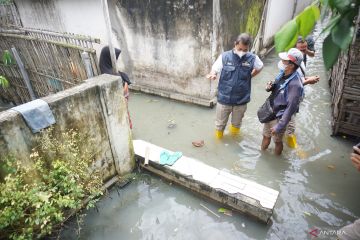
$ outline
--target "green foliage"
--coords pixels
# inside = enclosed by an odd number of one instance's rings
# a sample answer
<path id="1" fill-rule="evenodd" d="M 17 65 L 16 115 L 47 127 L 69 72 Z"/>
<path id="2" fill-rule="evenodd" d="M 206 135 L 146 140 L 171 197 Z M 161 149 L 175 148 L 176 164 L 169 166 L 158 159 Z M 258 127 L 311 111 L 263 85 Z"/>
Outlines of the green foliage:
<path id="1" fill-rule="evenodd" d="M 246 32 L 255 37 L 259 29 L 259 27 L 261 20 L 263 8 L 264 5 L 262 0 L 256 0 L 252 1 L 249 11 L 246 24 L 245 31 Z M 241 28 L 240 31 L 241 33 Z"/>
<path id="2" fill-rule="evenodd" d="M 5 77 L 0 75 L 0 87 L 8 88 L 7 87 L 9 86 L 9 82 L 8 81 Z"/>
<path id="3" fill-rule="evenodd" d="M 316 5 L 312 5 L 305 8 L 303 12 L 302 12 L 292 20 L 283 26 L 275 35 L 275 47 L 277 52 L 287 51 L 295 45 L 299 34 L 305 38 L 312 30 L 316 22 L 320 16 L 320 10 Z"/>
<path id="4" fill-rule="evenodd" d="M 6 65 L 10 65 L 14 64 L 14 61 L 12 56 L 9 50 L 5 50 L 2 57 L 2 62 Z"/>
<path id="5" fill-rule="evenodd" d="M 10 158 L 5 163 L 1 168 L 8 173 L 4 180 L 0 185 L 0 239 L 31 239 L 40 238 L 45 236 L 51 234 L 53 230 L 59 228 L 71 211 L 80 209 L 83 205 L 85 198 L 89 198 L 90 202 L 85 206 L 89 207 L 93 206 L 98 196 L 102 194 L 101 190 L 102 182 L 99 172 L 94 170 L 90 171 L 90 167 L 93 160 L 94 155 L 91 142 L 85 137 L 73 130 L 63 133 L 60 139 L 53 138 L 53 130 L 50 129 L 43 132 L 41 136 L 38 140 L 39 144 L 32 152 L 30 157 L 33 162 L 32 166 L 25 166 Z"/>
<path id="6" fill-rule="evenodd" d="M 340 48 L 333 42 L 331 35 L 328 35 L 325 39 L 323 45 L 323 52 L 327 52 L 327 55 L 325 59 L 324 57 L 324 62 L 325 66 L 332 66 L 336 61 L 340 52 Z"/>
<path id="7" fill-rule="evenodd" d="M 0 0 L 0 4 L 9 4 L 13 2 L 12 0 Z"/>
<path id="8" fill-rule="evenodd" d="M 324 15 L 331 14 L 331 19 L 326 27 L 321 33 L 327 36 L 324 42 L 323 46 L 323 55 L 325 66 L 329 70 L 336 62 L 341 51 L 347 51 L 347 50 L 351 43 L 355 32 L 355 23 L 354 18 L 358 13 L 360 5 L 360 0 L 323 0 L 322 2 L 324 6 Z"/>
<path id="9" fill-rule="evenodd" d="M 14 61 L 9 51 L 7 50 L 5 50 L 2 56 L 2 62 L 6 65 L 11 65 L 15 62 Z M 6 80 L 5 76 L 0 75 L 0 87 L 6 88 L 9 87 L 9 83 L 7 79 Z"/>
<path id="10" fill-rule="evenodd" d="M 305 8 L 303 12 L 299 14 L 296 18 L 296 22 L 298 27 L 298 34 L 304 37 L 305 38 L 312 30 L 314 26 L 317 19 L 319 19 L 320 15 L 320 11 L 319 11 L 318 7 L 314 6 L 310 6 L 306 8 Z"/>
<path id="11" fill-rule="evenodd" d="M 297 25 L 296 20 L 292 20 L 286 24 L 281 28 L 279 32 L 276 33 L 275 38 L 275 43 L 276 51 L 279 52 L 287 50 L 291 48 L 296 43 L 298 34 Z"/>
<path id="12" fill-rule="evenodd" d="M 323 29 L 322 34 L 326 36 L 323 46 L 323 56 L 326 69 L 330 69 L 335 63 L 341 51 L 346 51 L 351 43 L 355 32 L 355 24 L 354 17 L 359 13 L 360 0 L 322 0 L 323 9 L 322 18 L 331 13 L 331 18 L 327 26 Z M 319 9 L 315 4 L 306 8 L 295 18 L 296 22 L 296 28 L 297 34 L 294 35 L 295 27 L 293 23 L 284 25 L 281 30 L 275 34 L 275 45 L 277 52 L 285 51 L 292 47 L 291 42 L 292 44 L 299 34 L 305 37 L 310 33 L 314 26 L 320 15 Z"/>

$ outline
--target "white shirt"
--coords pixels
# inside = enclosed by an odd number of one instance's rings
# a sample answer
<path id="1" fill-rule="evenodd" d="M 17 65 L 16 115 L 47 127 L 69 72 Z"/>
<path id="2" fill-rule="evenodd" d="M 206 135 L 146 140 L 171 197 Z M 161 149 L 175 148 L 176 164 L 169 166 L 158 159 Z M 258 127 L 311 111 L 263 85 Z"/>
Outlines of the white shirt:
<path id="1" fill-rule="evenodd" d="M 301 65 L 298 69 L 297 70 L 299 74 L 302 78 L 305 78 L 304 73 L 307 74 L 306 73 L 306 68 L 304 63 L 302 60 Z M 304 72 L 305 73 L 302 72 L 300 68 L 301 67 Z"/>
<path id="2" fill-rule="evenodd" d="M 222 53 L 217 59 L 214 64 L 213 63 L 212 70 L 213 72 L 220 73 L 223 67 L 222 58 Z M 263 63 L 257 55 L 255 55 L 254 69 L 259 70 L 261 70 L 263 67 Z"/>

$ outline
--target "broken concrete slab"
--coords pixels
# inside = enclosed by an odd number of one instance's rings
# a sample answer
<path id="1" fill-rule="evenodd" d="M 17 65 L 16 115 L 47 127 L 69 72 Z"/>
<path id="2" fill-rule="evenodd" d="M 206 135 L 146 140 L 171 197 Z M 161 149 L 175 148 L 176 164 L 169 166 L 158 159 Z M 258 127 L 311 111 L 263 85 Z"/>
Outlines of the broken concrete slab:
<path id="1" fill-rule="evenodd" d="M 268 223 L 272 215 L 279 192 L 254 182 L 215 168 L 208 165 L 198 160 L 184 156 L 180 158 L 171 166 L 166 166 L 159 163 L 161 151 L 173 152 L 142 140 L 134 140 L 133 143 L 135 155 L 142 164 L 147 154 L 149 160 L 148 165 L 140 164 L 143 168 L 170 181 L 174 182 L 219 203 L 238 211 L 254 217 L 263 222 Z"/>

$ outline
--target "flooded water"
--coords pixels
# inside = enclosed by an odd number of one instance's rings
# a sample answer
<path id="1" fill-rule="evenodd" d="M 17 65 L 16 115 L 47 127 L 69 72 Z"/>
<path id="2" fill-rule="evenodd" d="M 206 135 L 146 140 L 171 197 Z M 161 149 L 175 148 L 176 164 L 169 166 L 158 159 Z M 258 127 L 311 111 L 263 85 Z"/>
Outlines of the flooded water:
<path id="1" fill-rule="evenodd" d="M 324 70 L 321 53 L 321 38 L 316 41 L 316 57 L 308 60 L 308 75 L 320 75 L 321 80 L 318 84 L 305 87 L 306 96 L 296 117 L 297 126 L 296 131 L 299 148 L 294 150 L 285 147 L 282 156 L 278 157 L 273 155 L 274 144 L 266 153 L 260 150 L 262 135 L 262 126 L 258 121 L 256 112 L 267 96 L 264 88 L 267 81 L 274 78 L 278 71 L 277 68 L 278 56 L 272 52 L 264 61 L 265 67 L 259 76 L 253 79 L 252 100 L 248 106 L 239 137 L 234 138 L 226 134 L 223 140 L 219 141 L 214 138 L 215 109 L 211 109 L 144 94 L 133 94 L 129 105 L 134 127 L 133 131 L 134 139 L 142 139 L 174 151 L 182 151 L 184 155 L 195 158 L 219 169 L 225 169 L 232 173 L 280 191 L 280 195 L 276 204 L 271 224 L 265 225 L 238 213 L 229 216 L 222 215 L 219 219 L 200 205 L 204 205 L 215 212 L 222 206 L 209 202 L 186 190 L 148 174 L 139 175 L 132 183 L 122 189 L 113 188 L 107 196 L 97 204 L 98 210 L 93 209 L 88 211 L 79 239 L 207 239 L 311 239 L 310 230 L 315 228 L 322 230 L 336 230 L 360 217 L 359 191 L 360 175 L 352 165 L 349 156 L 355 143 L 341 137 L 331 137 L 330 120 L 330 96 L 327 78 Z M 205 140 L 205 146 L 197 149 L 190 143 L 195 140 Z M 74 238 L 69 231 L 63 238 Z M 168 128 L 169 123 L 176 123 L 176 128 Z M 320 238 L 335 239 L 335 234 Z"/>

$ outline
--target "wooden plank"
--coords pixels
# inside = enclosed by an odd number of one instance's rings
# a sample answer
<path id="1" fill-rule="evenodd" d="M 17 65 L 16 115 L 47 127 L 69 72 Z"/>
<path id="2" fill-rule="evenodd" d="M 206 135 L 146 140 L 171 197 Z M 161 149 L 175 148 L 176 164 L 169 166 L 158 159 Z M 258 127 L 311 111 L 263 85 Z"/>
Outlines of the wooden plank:
<path id="1" fill-rule="evenodd" d="M 65 47 L 70 48 L 76 49 L 92 53 L 96 51 L 93 49 L 84 48 L 80 46 L 70 44 L 66 44 L 66 43 L 43 39 L 29 36 L 21 35 L 10 34 L 4 33 L 0 33 L 0 36 L 7 38 L 13 38 L 29 40 L 35 40 L 49 43 Z"/>
<path id="2" fill-rule="evenodd" d="M 16 61 L 21 72 L 22 76 L 24 80 L 30 95 L 31 99 L 31 100 L 35 100 L 36 98 L 35 94 L 32 87 L 28 74 L 21 59 L 20 58 L 18 53 L 16 49 L 13 47 L 12 49 L 13 55 Z"/>

